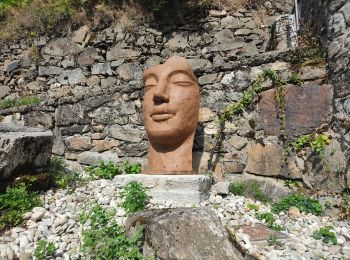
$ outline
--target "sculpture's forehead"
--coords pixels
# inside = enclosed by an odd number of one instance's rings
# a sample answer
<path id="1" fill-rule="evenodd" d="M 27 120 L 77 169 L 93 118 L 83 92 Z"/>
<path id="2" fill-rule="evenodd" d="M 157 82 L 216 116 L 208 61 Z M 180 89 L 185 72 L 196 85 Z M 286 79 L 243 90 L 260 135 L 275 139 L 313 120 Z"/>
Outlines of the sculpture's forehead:
<path id="1" fill-rule="evenodd" d="M 180 57 L 172 57 L 167 60 L 164 64 L 156 65 L 149 68 L 144 71 L 144 75 L 145 79 L 146 77 L 151 75 L 155 75 L 159 76 L 162 75 L 166 76 L 174 71 L 182 71 L 189 75 L 190 76 L 195 79 L 195 77 L 193 73 L 193 71 L 189 63 L 184 58 Z"/>

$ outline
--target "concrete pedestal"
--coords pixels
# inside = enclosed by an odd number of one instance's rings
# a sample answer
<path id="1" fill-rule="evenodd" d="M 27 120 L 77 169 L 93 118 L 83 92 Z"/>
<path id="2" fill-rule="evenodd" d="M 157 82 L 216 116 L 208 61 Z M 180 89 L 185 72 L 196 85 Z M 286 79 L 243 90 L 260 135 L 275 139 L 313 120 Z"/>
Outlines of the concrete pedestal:
<path id="1" fill-rule="evenodd" d="M 115 177 L 114 179 L 116 187 L 122 188 L 132 181 L 136 181 L 142 184 L 149 189 L 149 194 L 152 198 L 153 202 L 158 203 L 171 203 L 172 205 L 185 206 L 198 206 L 203 201 L 208 198 L 211 182 L 210 177 L 205 175 L 159 175 L 131 174 L 126 175 L 120 175 Z"/>

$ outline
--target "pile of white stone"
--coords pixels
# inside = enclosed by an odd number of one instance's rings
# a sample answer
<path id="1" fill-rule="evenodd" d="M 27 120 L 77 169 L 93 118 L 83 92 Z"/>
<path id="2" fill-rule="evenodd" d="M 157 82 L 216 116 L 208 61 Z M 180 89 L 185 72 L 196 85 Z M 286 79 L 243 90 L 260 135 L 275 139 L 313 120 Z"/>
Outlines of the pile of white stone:
<path id="1" fill-rule="evenodd" d="M 80 213 L 95 203 L 115 208 L 117 221 L 121 224 L 125 223 L 126 215 L 125 210 L 119 206 L 121 202 L 120 191 L 114 180 L 96 180 L 88 183 L 84 186 L 78 187 L 74 192 L 70 193 L 66 190 L 50 190 L 40 195 L 44 203 L 42 207 L 37 207 L 25 214 L 26 224 L 21 227 L 16 227 L 5 232 L 0 238 L 0 259 L 14 259 L 18 257 L 22 260 L 31 259 L 38 241 L 42 239 L 55 244 L 57 248 L 55 259 L 79 259 L 84 257 L 79 250 L 81 238 L 81 226 L 79 222 Z M 285 214 L 275 215 L 277 224 L 285 226 L 286 230 L 281 232 L 286 234 L 289 238 L 281 240 L 282 245 L 278 246 L 258 245 L 251 241 L 250 236 L 237 227 L 244 225 L 254 225 L 262 222 L 255 218 L 255 211 L 247 208 L 247 204 L 255 204 L 259 206 L 259 212 L 268 212 L 270 207 L 244 197 L 229 195 L 225 197 L 212 194 L 208 200 L 201 203 L 201 206 L 211 206 L 225 226 L 237 229 L 235 236 L 240 246 L 247 252 L 261 259 L 317 259 L 321 257 L 333 259 L 345 259 L 350 256 L 350 228 L 349 223 L 335 220 L 329 217 L 319 217 L 308 214 Z M 312 232 L 326 225 L 332 225 L 337 235 L 338 245 L 326 244 L 311 237 Z M 157 208 L 187 206 L 193 205 L 178 205 L 167 203 L 156 203 L 151 200 L 148 208 Z"/>

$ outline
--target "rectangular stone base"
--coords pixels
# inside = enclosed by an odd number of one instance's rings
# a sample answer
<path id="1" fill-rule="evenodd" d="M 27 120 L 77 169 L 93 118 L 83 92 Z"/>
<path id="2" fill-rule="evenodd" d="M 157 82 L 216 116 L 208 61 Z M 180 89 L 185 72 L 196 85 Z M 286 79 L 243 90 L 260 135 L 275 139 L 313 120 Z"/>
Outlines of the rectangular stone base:
<path id="1" fill-rule="evenodd" d="M 149 195 L 153 198 L 151 198 L 154 203 L 162 203 L 171 204 L 175 206 L 198 206 L 203 201 L 208 198 L 211 182 L 210 177 L 205 175 L 156 175 L 134 174 L 129 174 L 127 175 L 119 175 L 114 178 L 115 184 L 117 188 L 122 188 L 132 181 L 136 181 L 142 184 L 149 189 Z"/>

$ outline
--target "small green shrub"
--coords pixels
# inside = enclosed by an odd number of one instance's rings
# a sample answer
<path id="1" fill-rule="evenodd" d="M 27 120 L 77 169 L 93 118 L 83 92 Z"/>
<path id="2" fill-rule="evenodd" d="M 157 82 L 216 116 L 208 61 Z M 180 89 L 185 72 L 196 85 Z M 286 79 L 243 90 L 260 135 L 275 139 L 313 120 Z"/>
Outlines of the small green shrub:
<path id="1" fill-rule="evenodd" d="M 31 192 L 27 190 L 27 188 L 24 184 L 20 184 L 13 187 L 7 187 L 5 194 L 0 194 L 0 229 L 13 226 L 16 226 L 22 223 L 23 219 L 23 214 L 28 211 L 37 206 L 43 205 L 38 196 L 35 192 Z"/>
<path id="2" fill-rule="evenodd" d="M 297 152 L 301 151 L 301 150 L 309 145 L 310 139 L 308 135 L 303 135 L 299 137 L 296 140 L 291 143 L 292 146 Z"/>
<path id="3" fill-rule="evenodd" d="M 282 199 L 278 202 L 272 205 L 272 211 L 275 213 L 283 212 L 287 212 L 291 207 L 295 207 L 299 208 L 300 211 L 308 213 L 311 213 L 315 215 L 319 215 L 323 213 L 323 208 L 319 201 L 302 195 L 297 194 L 293 194 L 286 197 Z"/>
<path id="4" fill-rule="evenodd" d="M 246 189 L 246 182 L 244 181 L 238 181 L 236 182 L 231 182 L 229 186 L 229 192 L 237 196 L 243 196 Z"/>
<path id="5" fill-rule="evenodd" d="M 84 211 L 80 216 L 80 222 L 82 225 L 90 223 L 88 227 L 83 227 L 82 234 L 82 250 L 89 258 L 94 259 L 143 259 L 141 251 L 141 246 L 143 234 L 143 227 L 141 226 L 137 229 L 133 237 L 129 238 L 124 228 L 118 225 L 115 219 L 115 211 L 102 208 L 100 205 L 96 205 L 89 211 Z"/>
<path id="6" fill-rule="evenodd" d="M 313 238 L 318 240 L 322 239 L 323 242 L 326 243 L 330 242 L 335 245 L 337 244 L 337 241 L 336 234 L 330 230 L 334 228 L 331 226 L 327 226 L 320 228 L 317 232 L 317 230 L 313 232 L 312 236 Z"/>
<path id="7" fill-rule="evenodd" d="M 268 227 L 274 230 L 282 230 L 285 228 L 275 223 L 275 219 L 272 213 L 268 212 L 265 213 L 256 213 L 255 215 L 258 220 L 264 220 L 267 226 Z"/>
<path id="8" fill-rule="evenodd" d="M 141 171 L 141 164 L 139 163 L 131 164 L 127 159 L 124 164 L 124 170 L 125 174 L 139 174 Z"/>
<path id="9" fill-rule="evenodd" d="M 37 246 L 34 252 L 35 259 L 38 260 L 55 259 L 53 258 L 57 249 L 57 247 L 51 242 L 48 243 L 48 242 L 44 240 L 40 240 L 39 242 L 38 240 Z"/>
<path id="10" fill-rule="evenodd" d="M 125 212 L 131 213 L 139 211 L 144 209 L 144 208 L 147 204 L 149 200 L 149 196 L 147 194 L 147 190 L 144 186 L 144 185 L 135 181 L 130 182 L 127 186 L 125 186 L 121 193 L 121 196 L 123 200 L 122 205 L 122 207 L 127 211 Z"/>
<path id="11" fill-rule="evenodd" d="M 120 167 L 118 164 L 111 161 L 107 162 L 107 163 L 104 161 L 100 161 L 98 167 L 91 167 L 93 166 L 87 167 L 87 169 L 86 170 L 89 175 L 96 179 L 113 179 L 116 175 L 120 175 L 121 173 Z"/>

